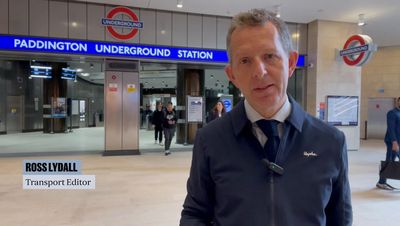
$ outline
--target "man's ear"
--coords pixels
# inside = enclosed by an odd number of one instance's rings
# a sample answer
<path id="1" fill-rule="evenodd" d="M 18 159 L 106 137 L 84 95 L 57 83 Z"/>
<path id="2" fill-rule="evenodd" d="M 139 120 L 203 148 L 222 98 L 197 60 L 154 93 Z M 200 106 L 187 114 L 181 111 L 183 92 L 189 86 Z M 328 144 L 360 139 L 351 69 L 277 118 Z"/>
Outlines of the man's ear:
<path id="1" fill-rule="evenodd" d="M 230 81 L 234 84 L 236 85 L 235 82 L 235 76 L 233 74 L 232 68 L 231 64 L 229 64 L 225 66 L 225 72 L 227 76 L 229 81 Z"/>
<path id="2" fill-rule="evenodd" d="M 298 58 L 298 52 L 294 51 L 292 51 L 291 53 L 290 51 L 289 58 L 289 79 L 292 76 L 297 64 Z"/>

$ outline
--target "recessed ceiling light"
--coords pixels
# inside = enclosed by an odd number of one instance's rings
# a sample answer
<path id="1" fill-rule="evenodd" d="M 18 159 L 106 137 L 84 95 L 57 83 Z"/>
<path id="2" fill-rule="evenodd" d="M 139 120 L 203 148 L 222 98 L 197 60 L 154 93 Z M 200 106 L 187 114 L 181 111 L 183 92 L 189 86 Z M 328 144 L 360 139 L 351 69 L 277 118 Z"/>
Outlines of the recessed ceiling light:
<path id="1" fill-rule="evenodd" d="M 300 34 L 296 32 L 297 33 L 293 33 L 292 36 L 293 39 L 298 39 L 300 36 Z"/>
<path id="2" fill-rule="evenodd" d="M 275 14 L 277 18 L 280 18 L 281 16 L 281 6 L 280 5 L 276 5 L 274 6 L 275 10 Z"/>
<path id="3" fill-rule="evenodd" d="M 183 8 L 183 0 L 177 0 L 177 8 Z"/>
<path id="4" fill-rule="evenodd" d="M 358 17 L 358 26 L 362 26 L 366 25 L 365 20 L 365 15 L 363 14 L 359 14 Z"/>

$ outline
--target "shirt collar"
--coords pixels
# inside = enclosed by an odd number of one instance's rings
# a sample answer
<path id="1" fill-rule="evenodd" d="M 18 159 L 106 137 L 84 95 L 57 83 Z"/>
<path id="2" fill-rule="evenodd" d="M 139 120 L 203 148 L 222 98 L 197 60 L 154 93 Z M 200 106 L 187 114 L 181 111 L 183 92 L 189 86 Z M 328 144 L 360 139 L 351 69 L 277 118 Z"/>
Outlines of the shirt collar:
<path id="1" fill-rule="evenodd" d="M 290 114 L 291 110 L 291 104 L 286 96 L 286 99 L 283 105 L 278 111 L 276 114 L 271 117 L 271 119 L 273 119 L 277 121 L 282 123 L 287 119 Z M 246 99 L 244 102 L 244 105 L 246 113 L 247 118 L 252 122 L 250 123 L 254 123 L 257 121 L 265 118 L 258 113 L 248 102 Z"/>
<path id="2" fill-rule="evenodd" d="M 228 113 L 230 116 L 233 129 L 236 136 L 238 136 L 241 132 L 246 126 L 246 125 L 251 127 L 251 123 L 250 118 L 248 118 L 245 107 L 245 101 L 240 101 L 232 110 L 232 111 Z M 304 122 L 306 116 L 306 112 L 299 106 L 291 96 L 288 96 L 288 101 L 290 105 L 289 115 L 286 119 L 286 122 L 287 121 L 291 124 L 300 132 L 302 131 L 303 122 Z M 257 119 L 251 118 L 255 121 Z"/>

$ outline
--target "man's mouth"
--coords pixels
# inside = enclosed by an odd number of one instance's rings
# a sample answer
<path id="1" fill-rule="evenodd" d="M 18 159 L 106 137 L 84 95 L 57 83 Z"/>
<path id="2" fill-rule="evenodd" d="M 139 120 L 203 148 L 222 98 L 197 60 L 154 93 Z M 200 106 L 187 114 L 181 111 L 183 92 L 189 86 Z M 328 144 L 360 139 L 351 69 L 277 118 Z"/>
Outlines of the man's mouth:
<path id="1" fill-rule="evenodd" d="M 268 84 L 270 85 L 261 86 L 254 88 L 254 91 L 258 92 L 259 91 L 264 91 L 268 89 L 273 87 L 273 84 Z"/>

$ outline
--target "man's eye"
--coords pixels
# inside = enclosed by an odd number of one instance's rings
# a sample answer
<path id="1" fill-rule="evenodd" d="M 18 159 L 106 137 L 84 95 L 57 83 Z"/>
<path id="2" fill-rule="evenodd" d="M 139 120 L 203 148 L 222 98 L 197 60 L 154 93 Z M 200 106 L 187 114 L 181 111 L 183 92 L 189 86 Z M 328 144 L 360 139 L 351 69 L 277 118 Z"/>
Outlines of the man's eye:
<path id="1" fill-rule="evenodd" d="M 249 59 L 247 58 L 242 58 L 240 61 L 241 64 L 245 64 L 249 63 Z"/>
<path id="2" fill-rule="evenodd" d="M 275 57 L 275 55 L 273 54 L 265 54 L 265 59 L 274 59 Z"/>
<path id="3" fill-rule="evenodd" d="M 271 64 L 277 62 L 277 60 L 280 58 L 275 54 L 265 54 L 264 56 L 264 60 Z"/>

